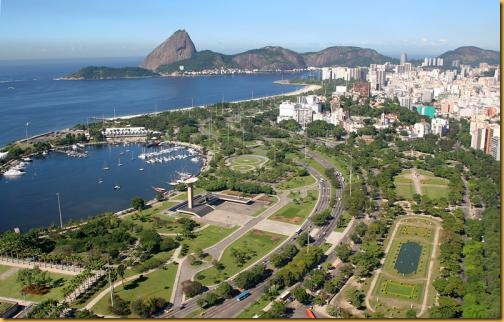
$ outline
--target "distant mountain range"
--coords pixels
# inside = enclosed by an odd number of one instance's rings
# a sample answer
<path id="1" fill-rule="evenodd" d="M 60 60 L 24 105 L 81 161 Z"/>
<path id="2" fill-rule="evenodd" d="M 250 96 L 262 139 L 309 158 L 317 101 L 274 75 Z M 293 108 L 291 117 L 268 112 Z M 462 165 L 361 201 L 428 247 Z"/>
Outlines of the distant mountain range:
<path id="1" fill-rule="evenodd" d="M 198 72 L 206 70 L 225 69 L 234 69 L 268 71 L 303 69 L 310 67 L 322 67 L 338 65 L 351 67 L 360 66 L 367 66 L 371 64 L 382 64 L 386 62 L 399 63 L 400 60 L 383 55 L 372 49 L 349 46 L 332 46 L 317 52 L 298 53 L 288 49 L 276 46 L 269 46 L 232 55 L 222 54 L 208 50 L 198 51 L 186 30 L 178 30 L 157 47 L 147 56 L 139 67 L 130 67 L 114 69 L 106 67 L 86 67 L 78 72 L 61 78 L 62 79 L 105 79 L 135 77 L 146 77 L 177 73 L 181 71 L 192 72 Z M 459 60 L 461 64 L 477 65 L 482 62 L 493 64 L 500 64 L 500 52 L 492 50 L 487 50 L 472 46 L 465 46 L 446 52 L 438 56 L 443 58 L 446 66 L 451 66 L 452 60 Z"/>
<path id="2" fill-rule="evenodd" d="M 485 62 L 491 64 L 500 64 L 500 52 L 492 50 L 487 50 L 472 46 L 463 46 L 465 47 L 460 47 L 454 50 L 448 51 L 440 55 L 439 57 L 443 58 L 445 66 L 447 63 L 451 66 L 451 62 L 455 60 L 459 60 L 460 64 L 477 65 L 482 62 Z"/>
<path id="3" fill-rule="evenodd" d="M 263 48 L 251 50 L 233 55 L 228 55 L 206 50 L 200 52 L 196 51 L 195 46 L 186 30 L 178 30 L 148 55 L 140 66 L 155 71 L 163 73 L 170 73 L 179 71 L 181 65 L 185 71 L 199 71 L 207 69 L 232 68 L 251 70 L 256 69 L 262 71 L 303 69 L 309 67 L 319 67 L 336 65 L 355 66 L 362 66 L 372 64 L 381 64 L 387 61 L 398 62 L 396 59 L 382 55 L 372 49 L 347 46 L 333 46 L 317 52 L 300 53 L 284 48 L 276 46 L 268 46 Z"/>

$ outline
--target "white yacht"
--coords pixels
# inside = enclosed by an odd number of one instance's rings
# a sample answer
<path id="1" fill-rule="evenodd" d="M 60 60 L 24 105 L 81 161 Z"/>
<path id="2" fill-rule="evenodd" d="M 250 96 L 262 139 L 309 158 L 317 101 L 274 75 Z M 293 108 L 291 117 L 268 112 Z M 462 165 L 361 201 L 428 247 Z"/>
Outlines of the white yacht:
<path id="1" fill-rule="evenodd" d="M 16 169 L 10 169 L 8 170 L 2 175 L 7 176 L 18 176 L 23 175 L 26 173 Z"/>

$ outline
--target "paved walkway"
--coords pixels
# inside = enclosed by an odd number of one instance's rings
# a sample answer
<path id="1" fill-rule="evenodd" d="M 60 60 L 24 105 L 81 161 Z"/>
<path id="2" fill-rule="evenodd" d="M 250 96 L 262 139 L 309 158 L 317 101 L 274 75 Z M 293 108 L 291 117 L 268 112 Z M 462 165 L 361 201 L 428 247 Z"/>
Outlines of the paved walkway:
<path id="1" fill-rule="evenodd" d="M 0 265 L 21 268 L 29 268 L 31 269 L 37 266 L 43 271 L 46 271 L 60 274 L 69 275 L 78 275 L 83 269 L 76 267 L 56 264 L 52 264 L 40 262 L 35 262 L 23 260 L 11 259 L 7 259 L 3 256 L 0 260 Z"/>
<path id="2" fill-rule="evenodd" d="M 17 267 L 12 267 L 5 271 L 4 273 L 0 274 L 0 280 L 4 280 L 8 279 L 8 278 L 16 273 L 21 268 Z"/>
<path id="3" fill-rule="evenodd" d="M 439 224 L 438 224 L 436 228 L 435 235 L 433 243 L 433 249 L 434 247 L 430 260 L 429 267 L 426 284 L 426 289 L 424 292 L 424 296 L 420 313 L 419 312 L 418 316 L 422 316 L 425 312 L 427 309 L 428 295 L 429 291 L 429 287 L 427 287 L 431 284 L 432 280 L 432 273 L 434 269 L 434 264 L 437 257 L 440 233 L 441 228 Z"/>

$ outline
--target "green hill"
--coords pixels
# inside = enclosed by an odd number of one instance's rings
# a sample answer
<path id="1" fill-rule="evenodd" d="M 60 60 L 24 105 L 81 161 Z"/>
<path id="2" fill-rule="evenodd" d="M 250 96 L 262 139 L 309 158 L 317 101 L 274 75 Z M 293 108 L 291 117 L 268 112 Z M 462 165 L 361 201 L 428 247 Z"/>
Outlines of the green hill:
<path id="1" fill-rule="evenodd" d="M 60 79 L 67 80 L 101 80 L 110 79 L 133 78 L 138 78 L 159 76 L 159 74 L 143 68 L 137 67 L 112 68 L 103 66 L 90 66 L 83 68 L 76 72 L 65 76 Z"/>

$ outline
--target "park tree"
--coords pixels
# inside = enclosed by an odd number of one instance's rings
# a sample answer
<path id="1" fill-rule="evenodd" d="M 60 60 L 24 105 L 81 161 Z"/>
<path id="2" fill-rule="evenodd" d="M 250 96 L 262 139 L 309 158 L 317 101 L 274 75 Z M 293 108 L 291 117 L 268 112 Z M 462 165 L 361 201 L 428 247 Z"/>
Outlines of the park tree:
<path id="1" fill-rule="evenodd" d="M 416 310 L 412 309 L 409 309 L 406 313 L 406 318 L 411 319 L 413 319 L 417 317 L 417 313 Z"/>
<path id="2" fill-rule="evenodd" d="M 195 296 L 201 293 L 205 290 L 205 288 L 200 282 L 196 281 L 186 280 L 181 283 L 182 285 L 182 289 L 185 295 L 190 298 Z"/>
<path id="3" fill-rule="evenodd" d="M 307 293 L 305 289 L 299 286 L 297 286 L 293 291 L 292 293 L 294 298 L 299 302 L 306 305 L 310 303 L 311 301 L 311 296 Z"/>
<path id="4" fill-rule="evenodd" d="M 352 251 L 349 245 L 347 244 L 340 244 L 335 248 L 335 252 L 338 257 L 344 262 L 348 262 L 349 259 L 352 254 Z"/>
<path id="5" fill-rule="evenodd" d="M 113 306 L 112 303 L 109 298 L 109 311 L 114 314 L 121 317 L 125 317 L 129 315 L 131 313 L 130 306 L 130 301 L 125 300 L 120 297 L 119 295 L 115 294 L 113 296 Z"/>
<path id="6" fill-rule="evenodd" d="M 141 210 L 145 209 L 145 202 L 142 198 L 138 197 L 134 197 L 131 202 L 131 207 L 135 209 L 140 211 Z"/>
<path id="7" fill-rule="evenodd" d="M 274 301 L 272 304 L 271 309 L 266 312 L 264 312 L 261 316 L 261 318 L 266 318 L 270 319 L 279 318 L 285 317 L 285 316 L 287 309 L 285 302 L 281 301 Z"/>
<path id="8" fill-rule="evenodd" d="M 348 291 L 346 298 L 350 303 L 358 309 L 362 307 L 364 299 L 364 293 L 361 291 L 354 288 L 353 288 Z"/>

